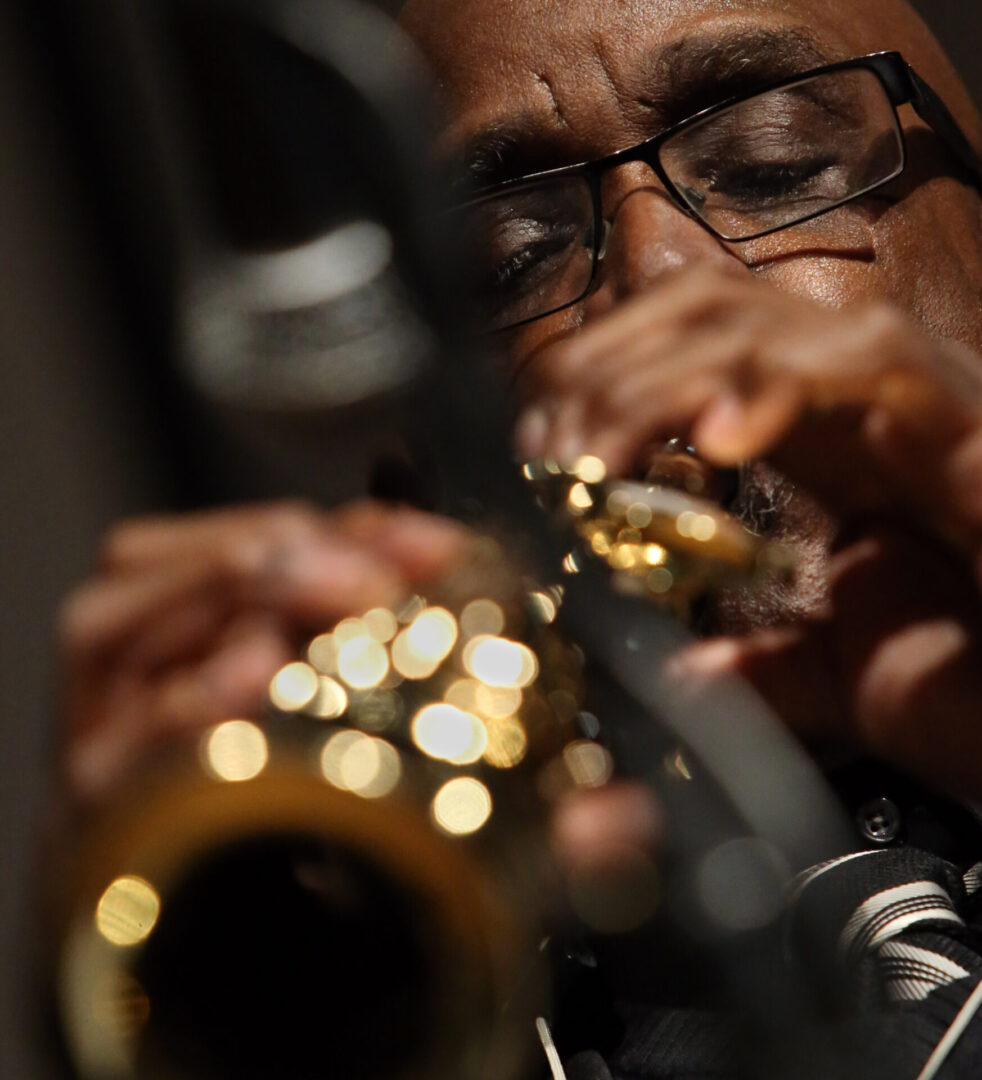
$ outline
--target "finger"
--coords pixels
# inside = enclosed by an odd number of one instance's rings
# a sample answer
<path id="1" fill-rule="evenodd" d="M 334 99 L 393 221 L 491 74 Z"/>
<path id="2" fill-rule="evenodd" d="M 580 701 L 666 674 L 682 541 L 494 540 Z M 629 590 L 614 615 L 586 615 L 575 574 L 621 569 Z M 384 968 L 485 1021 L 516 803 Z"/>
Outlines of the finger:
<path id="1" fill-rule="evenodd" d="M 224 719 L 256 715 L 264 703 L 270 679 L 293 654 L 291 646 L 273 621 L 244 619 L 215 653 L 195 666 L 181 668 L 163 679 L 147 682 L 127 672 L 117 673 L 107 694 L 104 712 L 72 736 L 66 753 L 65 770 L 70 789 L 83 802 L 100 797 L 118 784 L 132 769 L 162 747 L 191 736 Z"/>
<path id="2" fill-rule="evenodd" d="M 175 605 L 164 618 L 149 620 L 128 637 L 114 655 L 114 661 L 122 667 L 149 676 L 164 668 L 197 661 L 212 647 L 235 610 L 231 599 L 216 589 L 202 596 L 191 597 L 187 602 Z"/>
<path id="3" fill-rule="evenodd" d="M 376 605 L 397 602 L 406 585 L 382 559 L 343 537 L 316 536 L 265 550 L 265 561 L 257 566 L 240 562 L 233 551 L 215 544 L 208 553 L 182 563 L 169 563 L 83 585 L 66 603 L 60 619 L 60 638 L 70 663 L 78 670 L 93 666 L 130 642 L 151 652 L 155 648 L 154 635 L 161 634 L 164 646 L 174 648 L 174 633 L 159 628 L 183 611 L 207 625 L 217 625 L 230 610 L 256 606 L 304 621 L 328 620 Z"/>
<path id="4" fill-rule="evenodd" d="M 697 690 L 706 682 L 737 675 L 749 681 L 780 719 L 803 740 L 815 747 L 852 741 L 846 702 L 840 692 L 828 624 L 820 620 L 793 626 L 762 630 L 740 638 L 720 638 L 697 643 L 688 647 L 672 659 L 667 673 L 684 692 Z"/>
<path id="5" fill-rule="evenodd" d="M 692 423 L 709 404 L 750 390 L 760 394 L 763 387 L 751 386 L 749 361 L 755 343 L 746 325 L 734 325 L 725 330 L 709 333 L 700 328 L 682 335 L 670 334 L 650 339 L 644 336 L 633 342 L 626 353 L 597 362 L 583 385 L 571 390 L 564 405 L 557 410 L 549 444 L 554 453 L 563 454 L 571 460 L 583 453 L 597 454 L 614 472 L 629 468 L 640 449 L 655 438 L 684 437 L 689 442 Z"/>
<path id="6" fill-rule="evenodd" d="M 134 569 L 187 559 L 219 559 L 247 571 L 262 566 L 269 546 L 281 546 L 308 541 L 319 529 L 322 515 L 310 505 L 300 501 L 284 501 L 274 503 L 207 510 L 183 515 L 151 516 L 124 521 L 109 531 L 102 545 L 101 562 L 104 567 L 119 570 Z"/>
<path id="7" fill-rule="evenodd" d="M 790 378 L 778 377 L 749 396 L 742 395 L 734 389 L 729 389 L 711 398 L 692 424 L 691 442 L 705 459 L 719 466 L 736 466 L 745 461 L 765 456 L 770 450 L 781 443 L 804 410 L 802 388 L 798 382 Z"/>
<path id="8" fill-rule="evenodd" d="M 650 790 L 639 785 L 622 782 L 613 782 L 600 788 L 578 790 L 565 797 L 556 807 L 551 823 L 551 846 L 559 864 L 570 873 L 588 864 L 600 864 L 609 860 L 611 851 L 627 849 L 648 854 L 654 853 L 660 844 L 664 828 L 663 815 Z"/>
<path id="9" fill-rule="evenodd" d="M 631 387 L 636 394 L 634 408 L 626 408 L 627 388 L 620 390 L 621 402 L 608 405 L 610 412 L 606 421 L 595 410 L 591 413 L 588 433 L 583 440 L 584 452 L 592 454 L 606 462 L 611 473 L 621 475 L 630 471 L 641 452 L 651 443 L 660 439 L 680 438 L 688 442 L 693 421 L 707 401 L 724 392 L 724 377 L 713 371 L 704 371 L 669 389 L 670 403 L 657 395 L 663 391 L 660 384 L 648 390 L 641 379 Z"/>
<path id="10" fill-rule="evenodd" d="M 400 574 L 413 583 L 442 576 L 458 561 L 465 558 L 475 539 L 474 534 L 459 523 L 405 506 L 388 506 L 375 502 L 366 501 L 353 504 L 332 516 L 332 524 L 349 542 L 364 546 L 376 556 L 393 564 Z"/>
<path id="11" fill-rule="evenodd" d="M 168 565 L 135 576 L 102 578 L 83 584 L 65 601 L 59 614 L 58 633 L 63 650 L 72 663 L 83 666 L 135 637 L 141 630 L 178 610 L 207 609 L 207 621 L 214 622 L 218 619 L 219 599 L 215 588 L 221 577 L 220 568 L 208 562 L 197 560 L 183 565 Z"/>
<path id="12" fill-rule="evenodd" d="M 552 848 L 559 867 L 565 876 L 569 900 L 574 911 L 587 926 L 607 933 L 627 932 L 641 927 L 655 912 L 660 894 L 655 858 L 663 834 L 662 813 L 651 791 L 637 784 L 614 782 L 601 788 L 571 793 L 556 807 L 551 824 Z"/>
<path id="13" fill-rule="evenodd" d="M 866 535 L 837 553 L 830 566 L 833 601 L 838 612 L 836 644 L 838 663 L 848 693 L 857 733 L 871 750 L 931 781 L 977 797 L 982 793 L 982 727 L 978 722 L 978 703 L 982 696 L 982 634 L 975 590 L 966 571 L 940 547 L 913 537 L 883 530 Z"/>
<path id="14" fill-rule="evenodd" d="M 618 306 L 615 317 L 589 322 L 575 335 L 557 347 L 563 354 L 562 365 L 574 379 L 577 372 L 590 366 L 606 356 L 629 347 L 640 337 L 670 326 L 688 329 L 713 325 L 718 330 L 723 329 L 747 300 L 759 294 L 760 285 L 752 280 L 743 281 L 726 272 L 701 267 L 663 276 L 657 289 L 640 293 Z"/>

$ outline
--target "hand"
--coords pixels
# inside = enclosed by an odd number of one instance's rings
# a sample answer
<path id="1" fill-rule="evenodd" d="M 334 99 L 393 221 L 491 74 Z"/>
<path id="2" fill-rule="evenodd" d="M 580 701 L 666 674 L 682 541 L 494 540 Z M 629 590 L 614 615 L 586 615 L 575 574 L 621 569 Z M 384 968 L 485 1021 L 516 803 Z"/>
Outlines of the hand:
<path id="1" fill-rule="evenodd" d="M 395 602 L 415 583 L 444 574 L 470 543 L 467 532 L 455 524 L 413 511 L 362 503 L 329 514 L 302 504 L 286 503 L 125 522 L 105 539 L 98 572 L 65 601 L 60 615 L 60 639 L 64 658 L 66 727 L 63 757 L 66 794 L 71 803 L 82 806 L 108 792 L 128 768 L 162 744 L 229 717 L 254 714 L 262 705 L 270 678 L 281 665 L 296 657 L 304 641 L 344 616 Z"/>
<path id="2" fill-rule="evenodd" d="M 59 623 L 65 675 L 64 795 L 71 810 L 87 807 L 109 793 L 128 770 L 171 741 L 190 736 L 227 717 L 255 715 L 263 705 L 269 681 L 281 665 L 295 658 L 306 639 L 347 615 L 360 614 L 374 606 L 396 604 L 414 584 L 438 578 L 465 556 L 473 536 L 457 524 L 414 511 L 364 503 L 326 514 L 304 504 L 284 503 L 124 522 L 106 537 L 98 572 L 64 601 Z M 559 864 L 571 874 L 629 852 L 654 850 L 660 818 L 649 793 L 616 784 L 606 789 L 571 795 L 557 805 L 552 828 L 553 848 Z"/>
<path id="3" fill-rule="evenodd" d="M 614 472 L 630 471 L 645 445 L 660 438 L 686 435 L 704 458 L 725 467 L 764 458 L 817 497 L 839 522 L 839 538 L 830 564 L 826 605 L 793 626 L 770 628 L 697 646 L 676 665 L 681 676 L 739 670 L 757 684 L 789 724 L 811 740 L 846 739 L 950 789 L 978 797 L 982 787 L 982 359 L 964 345 L 930 339 L 907 318 L 881 303 L 835 311 L 775 290 L 766 284 L 701 268 L 680 274 L 585 326 L 579 334 L 534 353 L 520 375 L 531 404 L 517 431 L 521 451 L 570 459 L 587 452 L 602 457 Z"/>

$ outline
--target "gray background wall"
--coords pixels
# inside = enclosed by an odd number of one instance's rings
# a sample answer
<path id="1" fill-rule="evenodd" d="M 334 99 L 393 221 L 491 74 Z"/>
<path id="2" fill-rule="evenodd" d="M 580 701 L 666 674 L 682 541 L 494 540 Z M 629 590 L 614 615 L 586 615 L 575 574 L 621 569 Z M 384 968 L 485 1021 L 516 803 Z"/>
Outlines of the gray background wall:
<path id="1" fill-rule="evenodd" d="M 129 407 L 127 386 L 110 376 L 114 364 L 131 362 L 113 338 L 104 285 L 85 256 L 90 242 L 74 213 L 76 193 L 67 182 L 61 148 L 52 137 L 22 49 L 16 2 L 0 3 L 0 293 L 0 645 L 0 1079 L 39 1080 L 45 1074 L 26 1035 L 33 1013 L 21 963 L 37 815 L 41 806 L 54 697 L 54 661 L 50 648 L 50 622 L 58 597 L 88 570 L 99 533 L 115 518 L 145 509 L 153 502 L 154 466 Z M 922 0 L 924 13 L 959 64 L 978 100 L 982 101 L 982 66 L 977 59 L 982 35 L 982 4 L 977 0 Z"/>

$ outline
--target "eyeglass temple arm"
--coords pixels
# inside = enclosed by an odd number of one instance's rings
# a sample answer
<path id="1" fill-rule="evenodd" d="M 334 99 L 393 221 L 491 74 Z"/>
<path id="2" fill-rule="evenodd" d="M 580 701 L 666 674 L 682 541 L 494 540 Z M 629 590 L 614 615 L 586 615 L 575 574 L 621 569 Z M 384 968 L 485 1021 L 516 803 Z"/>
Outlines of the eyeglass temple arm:
<path id="1" fill-rule="evenodd" d="M 940 97 L 908 64 L 907 71 L 910 81 L 911 90 L 910 101 L 918 115 L 941 137 L 959 161 L 970 173 L 976 186 L 982 188 L 982 162 L 958 123 Z"/>

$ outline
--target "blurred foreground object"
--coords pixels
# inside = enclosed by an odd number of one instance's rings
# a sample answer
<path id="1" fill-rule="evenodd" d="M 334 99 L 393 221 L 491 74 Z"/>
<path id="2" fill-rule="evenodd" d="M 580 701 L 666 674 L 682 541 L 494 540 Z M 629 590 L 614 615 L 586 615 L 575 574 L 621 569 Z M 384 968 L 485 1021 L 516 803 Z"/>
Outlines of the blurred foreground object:
<path id="1" fill-rule="evenodd" d="M 606 783 L 612 756 L 578 732 L 577 651 L 552 635 L 552 619 L 586 654 L 595 709 L 611 729 L 614 755 L 627 775 L 659 791 L 669 822 L 664 890 L 655 895 L 650 875 L 628 917 L 610 919 L 617 888 L 573 906 L 594 929 L 633 930 L 657 902 L 668 923 L 714 958 L 714 973 L 751 1019 L 747 1075 L 781 1075 L 771 1059 L 797 1063 L 805 1007 L 781 961 L 780 902 L 792 873 L 840 850 L 836 821 L 810 764 L 771 725 L 753 696 L 731 686 L 682 698 L 663 677 L 663 664 L 688 638 L 666 614 L 612 591 L 604 565 L 583 567 L 559 594 L 562 542 L 545 527 L 508 456 L 503 391 L 456 335 L 460 281 L 442 247 L 430 185 L 420 165 L 429 142 L 425 102 L 408 55 L 390 24 L 346 2 L 188 3 L 142 11 L 141 61 L 175 221 L 174 360 L 200 398 L 241 428 L 296 435 L 293 477 L 300 483 L 342 466 L 324 458 L 321 438 L 342 411 L 377 398 L 396 398 L 433 502 L 459 516 L 489 522 L 508 542 L 508 570 L 493 546 L 467 582 L 442 582 L 405 610 L 368 612 L 328 629 L 273 680 L 268 718 L 229 717 L 195 747 L 178 748 L 101 813 L 60 864 L 59 1001 L 68 1046 L 83 1080 L 342 1077 L 348 1080 L 518 1080 L 529 1071 L 537 1013 L 550 1011 L 539 946 L 562 906 L 543 837 L 550 804 L 567 790 Z"/>
<path id="2" fill-rule="evenodd" d="M 85 1078 L 341 1077 L 352 1078 L 440 1077 L 491 1080 L 528 1074 L 534 1017 L 548 1010 L 548 979 L 539 944 L 557 918 L 559 889 L 545 840 L 549 805 L 577 786 L 601 786 L 612 773 L 608 751 L 580 736 L 574 722 L 579 706 L 579 655 L 550 629 L 555 608 L 528 600 L 493 541 L 482 541 L 470 565 L 396 611 L 380 608 L 344 621 L 310 641 L 304 660 L 288 664 L 272 679 L 268 715 L 261 720 L 229 719 L 157 761 L 88 824 L 85 843 L 63 857 L 69 897 L 59 978 L 60 1004 L 72 1058 Z"/>

